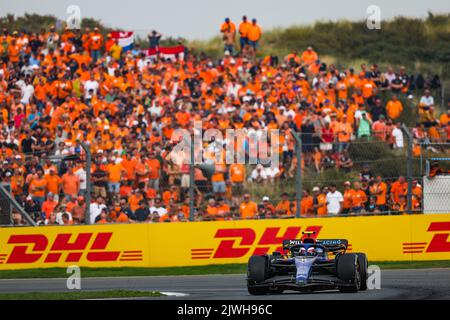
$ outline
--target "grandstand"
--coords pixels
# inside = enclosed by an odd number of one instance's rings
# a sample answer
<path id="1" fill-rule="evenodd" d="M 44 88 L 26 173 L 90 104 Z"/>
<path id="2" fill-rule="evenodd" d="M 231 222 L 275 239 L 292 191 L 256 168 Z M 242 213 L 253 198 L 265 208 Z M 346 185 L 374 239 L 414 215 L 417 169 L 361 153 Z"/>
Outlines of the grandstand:
<path id="1" fill-rule="evenodd" d="M 322 53 L 309 46 L 285 57 L 257 56 L 256 47 L 241 40 L 242 47 L 230 45 L 228 34 L 223 57 L 217 61 L 205 55 L 195 55 L 180 47 L 122 48 L 118 39 L 95 29 L 56 31 L 54 27 L 38 34 L 4 29 L 0 39 L 0 162 L 0 177 L 16 201 L 11 200 L 2 192 L 1 224 L 67 225 L 72 224 L 145 223 L 252 219 L 419 213 L 423 212 L 424 195 L 422 191 L 425 161 L 423 155 L 436 145 L 430 157 L 448 158 L 450 138 L 450 111 L 440 113 L 431 90 L 420 91 L 414 85 L 414 78 L 405 68 L 380 70 L 378 65 L 361 65 L 359 69 L 335 67 L 320 60 Z M 252 150 L 249 137 L 272 131 L 279 132 L 279 139 L 261 141 L 256 147 L 276 150 L 279 162 L 234 163 L 222 148 L 226 145 L 250 158 Z M 215 130 L 225 136 L 227 130 L 245 130 L 247 139 L 232 141 L 210 137 L 191 150 L 179 150 L 180 137 L 175 133 L 182 128 L 194 136 L 193 121 L 200 121 L 202 131 Z M 194 164 L 188 160 L 200 152 L 207 161 Z M 413 114 L 417 125 L 402 122 L 403 114 Z"/>

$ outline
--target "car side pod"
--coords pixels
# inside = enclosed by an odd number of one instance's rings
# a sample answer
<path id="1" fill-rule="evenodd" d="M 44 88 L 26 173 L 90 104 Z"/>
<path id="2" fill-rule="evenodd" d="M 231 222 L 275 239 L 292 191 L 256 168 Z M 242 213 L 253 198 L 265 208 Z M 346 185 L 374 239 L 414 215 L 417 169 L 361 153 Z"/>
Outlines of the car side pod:
<path id="1" fill-rule="evenodd" d="M 296 274 L 296 284 L 302 285 L 306 284 L 310 276 L 313 263 L 315 262 L 318 257 L 317 256 L 313 257 L 299 256 L 297 256 L 293 258 L 295 258 Z"/>

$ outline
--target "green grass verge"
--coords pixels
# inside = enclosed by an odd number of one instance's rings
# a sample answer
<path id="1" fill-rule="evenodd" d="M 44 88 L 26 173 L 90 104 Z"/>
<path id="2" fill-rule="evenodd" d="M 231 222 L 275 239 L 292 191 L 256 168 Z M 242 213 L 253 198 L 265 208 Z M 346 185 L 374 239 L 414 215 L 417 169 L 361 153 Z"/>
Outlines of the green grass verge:
<path id="1" fill-rule="evenodd" d="M 159 297 L 163 295 L 159 292 L 149 291 L 143 291 L 121 290 L 111 290 L 109 291 L 84 291 L 62 292 L 42 292 L 20 293 L 10 293 L 0 294 L 0 300 L 68 300 L 91 299 L 120 298 L 154 297 Z"/>
<path id="2" fill-rule="evenodd" d="M 227 264 L 225 265 L 213 265 L 185 267 L 161 268 L 139 268 L 135 267 L 113 268 L 81 268 L 81 277 L 115 277 L 138 276 L 156 276 L 179 275 L 196 275 L 219 274 L 237 274 L 246 272 L 246 264 Z M 68 276 L 65 268 L 50 268 L 46 269 L 34 269 L 12 270 L 4 270 L 0 271 L 0 279 L 40 278 L 64 278 Z M 437 261 L 415 261 L 377 262 L 371 261 L 370 265 L 377 265 L 383 269 L 397 269 L 420 268 L 433 268 L 450 267 L 450 260 L 439 260 Z"/>

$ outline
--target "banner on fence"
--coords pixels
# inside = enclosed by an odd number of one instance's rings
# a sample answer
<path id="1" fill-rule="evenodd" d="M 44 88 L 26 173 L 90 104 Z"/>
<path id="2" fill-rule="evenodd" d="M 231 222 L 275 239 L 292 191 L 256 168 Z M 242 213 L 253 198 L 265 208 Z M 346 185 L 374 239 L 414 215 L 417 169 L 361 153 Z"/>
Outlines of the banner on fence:
<path id="1" fill-rule="evenodd" d="M 183 46 L 175 46 L 173 47 L 164 47 L 150 48 L 146 50 L 146 56 L 150 58 L 154 58 L 158 57 L 166 59 L 175 60 L 177 59 L 182 60 L 184 59 L 185 47 Z"/>
<path id="2" fill-rule="evenodd" d="M 299 238 L 303 231 L 316 231 L 317 238 L 348 238 L 350 252 L 365 252 L 371 261 L 450 260 L 450 213 L 440 215 L 418 215 L 323 218 L 301 219 L 179 223 L 44 227 L 0 228 L 0 269 L 11 269 L 61 267 L 72 265 L 95 267 L 162 267 L 236 263 L 246 263 L 251 255 L 270 253 L 281 249 L 282 239 Z"/>

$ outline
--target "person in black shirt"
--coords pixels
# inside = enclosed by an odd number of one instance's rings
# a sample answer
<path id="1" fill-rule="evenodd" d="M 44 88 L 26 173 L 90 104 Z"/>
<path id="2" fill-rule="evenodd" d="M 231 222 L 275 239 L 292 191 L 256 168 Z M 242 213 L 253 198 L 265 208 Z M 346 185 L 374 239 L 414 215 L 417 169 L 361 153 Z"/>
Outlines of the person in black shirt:
<path id="1" fill-rule="evenodd" d="M 158 33 L 154 30 L 148 35 L 149 43 L 149 48 L 153 49 L 159 47 L 159 43 L 162 36 L 162 35 Z"/>
<path id="2" fill-rule="evenodd" d="M 369 165 L 365 164 L 363 167 L 363 169 L 360 173 L 360 179 L 363 180 L 370 181 L 374 180 L 374 176 L 371 170 L 370 169 Z"/>
<path id="3" fill-rule="evenodd" d="M 146 220 L 150 213 L 150 211 L 146 202 L 147 201 L 141 200 L 139 203 L 139 208 L 135 211 L 134 215 L 135 215 L 137 221 L 142 222 Z"/>
<path id="4" fill-rule="evenodd" d="M 380 115 L 386 116 L 386 110 L 384 106 L 383 106 L 380 98 L 376 97 L 375 99 L 375 103 L 372 107 L 370 111 L 372 118 L 373 122 L 378 121 Z"/>
<path id="5" fill-rule="evenodd" d="M 32 137 L 28 131 L 25 132 L 26 136 L 22 141 L 21 144 L 22 152 L 25 154 L 32 154 L 34 150 L 33 149 L 35 148 L 33 148 L 36 144 L 36 140 Z"/>
<path id="6" fill-rule="evenodd" d="M 27 196 L 23 205 L 25 211 L 30 215 L 33 220 L 37 222 L 37 221 L 44 220 L 44 216 L 43 218 L 41 211 L 41 205 L 30 196 Z"/>
<path id="7" fill-rule="evenodd" d="M 92 177 L 91 177 L 93 185 L 93 196 L 95 197 L 100 196 L 104 198 L 107 198 L 106 188 L 107 186 L 108 177 L 108 173 L 98 164 L 95 171 L 92 173 Z"/>
<path id="8" fill-rule="evenodd" d="M 396 78 L 391 81 L 391 88 L 392 92 L 397 93 L 401 92 L 401 91 L 403 87 L 402 79 L 400 78 L 398 74 L 396 74 L 395 77 Z"/>

